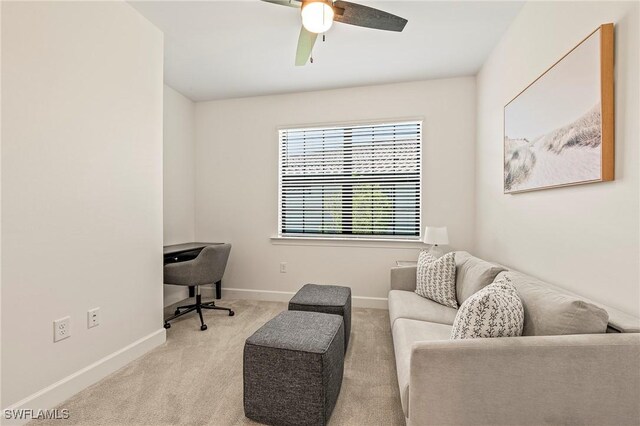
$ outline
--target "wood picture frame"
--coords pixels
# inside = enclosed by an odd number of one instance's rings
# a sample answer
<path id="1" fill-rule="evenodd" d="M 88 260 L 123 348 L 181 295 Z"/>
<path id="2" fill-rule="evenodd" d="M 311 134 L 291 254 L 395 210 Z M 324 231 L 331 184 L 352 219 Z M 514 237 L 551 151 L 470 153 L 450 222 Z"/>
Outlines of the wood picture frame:
<path id="1" fill-rule="evenodd" d="M 503 139 L 503 187 L 505 195 L 536 190 L 615 180 L 614 59 L 614 23 L 602 24 L 549 68 L 504 106 Z"/>

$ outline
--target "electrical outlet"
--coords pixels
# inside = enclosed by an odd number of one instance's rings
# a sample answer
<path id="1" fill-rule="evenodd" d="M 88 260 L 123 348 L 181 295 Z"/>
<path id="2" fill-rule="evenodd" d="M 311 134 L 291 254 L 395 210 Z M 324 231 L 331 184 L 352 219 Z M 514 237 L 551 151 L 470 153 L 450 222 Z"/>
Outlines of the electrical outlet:
<path id="1" fill-rule="evenodd" d="M 54 321 L 54 343 L 64 339 L 70 337 L 70 316 L 68 316 Z"/>
<path id="2" fill-rule="evenodd" d="M 281 262 L 280 265 L 280 273 L 286 273 L 287 271 L 287 263 L 285 262 Z"/>
<path id="3" fill-rule="evenodd" d="M 101 308 L 98 307 L 91 309 L 87 312 L 87 326 L 88 328 L 92 328 L 98 326 L 100 322 L 99 309 Z"/>

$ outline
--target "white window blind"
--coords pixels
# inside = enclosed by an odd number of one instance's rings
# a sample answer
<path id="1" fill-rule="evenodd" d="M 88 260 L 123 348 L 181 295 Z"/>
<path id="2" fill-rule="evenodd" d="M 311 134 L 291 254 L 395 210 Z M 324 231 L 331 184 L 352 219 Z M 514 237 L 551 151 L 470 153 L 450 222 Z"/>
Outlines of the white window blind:
<path id="1" fill-rule="evenodd" d="M 280 147 L 279 170 L 279 236 L 303 236 L 353 238 L 418 239 L 420 234 L 422 121 L 409 121 L 384 124 L 360 125 L 317 128 L 285 129 L 279 131 Z"/>

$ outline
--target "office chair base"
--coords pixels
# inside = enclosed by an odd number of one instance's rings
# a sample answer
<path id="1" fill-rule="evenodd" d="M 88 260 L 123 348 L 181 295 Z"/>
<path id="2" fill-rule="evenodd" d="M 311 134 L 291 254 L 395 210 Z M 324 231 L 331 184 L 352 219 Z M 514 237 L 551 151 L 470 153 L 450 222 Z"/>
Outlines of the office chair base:
<path id="1" fill-rule="evenodd" d="M 200 306 L 205 309 L 220 310 L 228 311 L 228 315 L 230 316 L 234 316 L 235 312 L 229 308 L 219 307 L 214 304 L 216 303 L 212 301 L 212 302 L 205 303 Z"/>
<path id="2" fill-rule="evenodd" d="M 204 322 L 202 313 L 202 309 L 206 309 L 221 310 L 228 311 L 228 316 L 233 316 L 235 315 L 234 311 L 228 308 L 220 307 L 216 306 L 214 301 L 202 303 L 201 296 L 200 294 L 196 294 L 196 302 L 195 304 L 180 306 L 175 311 L 173 316 L 165 320 L 164 328 L 168 329 L 172 326 L 169 322 L 177 318 L 193 311 L 197 311 L 200 318 L 201 324 L 201 330 L 203 331 L 207 330 L 207 326 Z"/>

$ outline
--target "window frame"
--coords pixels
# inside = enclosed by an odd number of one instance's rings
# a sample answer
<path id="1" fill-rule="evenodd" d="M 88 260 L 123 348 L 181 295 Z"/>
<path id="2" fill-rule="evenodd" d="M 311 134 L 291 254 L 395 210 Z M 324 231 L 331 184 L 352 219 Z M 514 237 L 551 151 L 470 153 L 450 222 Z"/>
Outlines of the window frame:
<path id="1" fill-rule="evenodd" d="M 407 117 L 392 119 L 320 123 L 277 126 L 277 147 L 278 165 L 277 172 L 278 184 L 277 207 L 277 229 L 276 236 L 270 237 L 272 241 L 286 240 L 319 242 L 323 245 L 330 245 L 334 242 L 354 243 L 359 244 L 363 242 L 365 247 L 370 245 L 369 243 L 377 244 L 390 243 L 403 243 L 412 245 L 416 243 L 422 244 L 423 232 L 423 194 L 424 150 L 423 140 L 424 128 L 424 117 Z M 420 123 L 420 133 L 417 142 L 420 154 L 418 186 L 418 236 L 406 236 L 394 235 L 390 236 L 378 235 L 345 234 L 282 234 L 282 216 L 283 212 L 282 205 L 283 186 L 282 165 L 283 139 L 281 135 L 281 131 L 312 130 L 366 126 L 375 126 L 405 124 L 410 123 Z"/>

